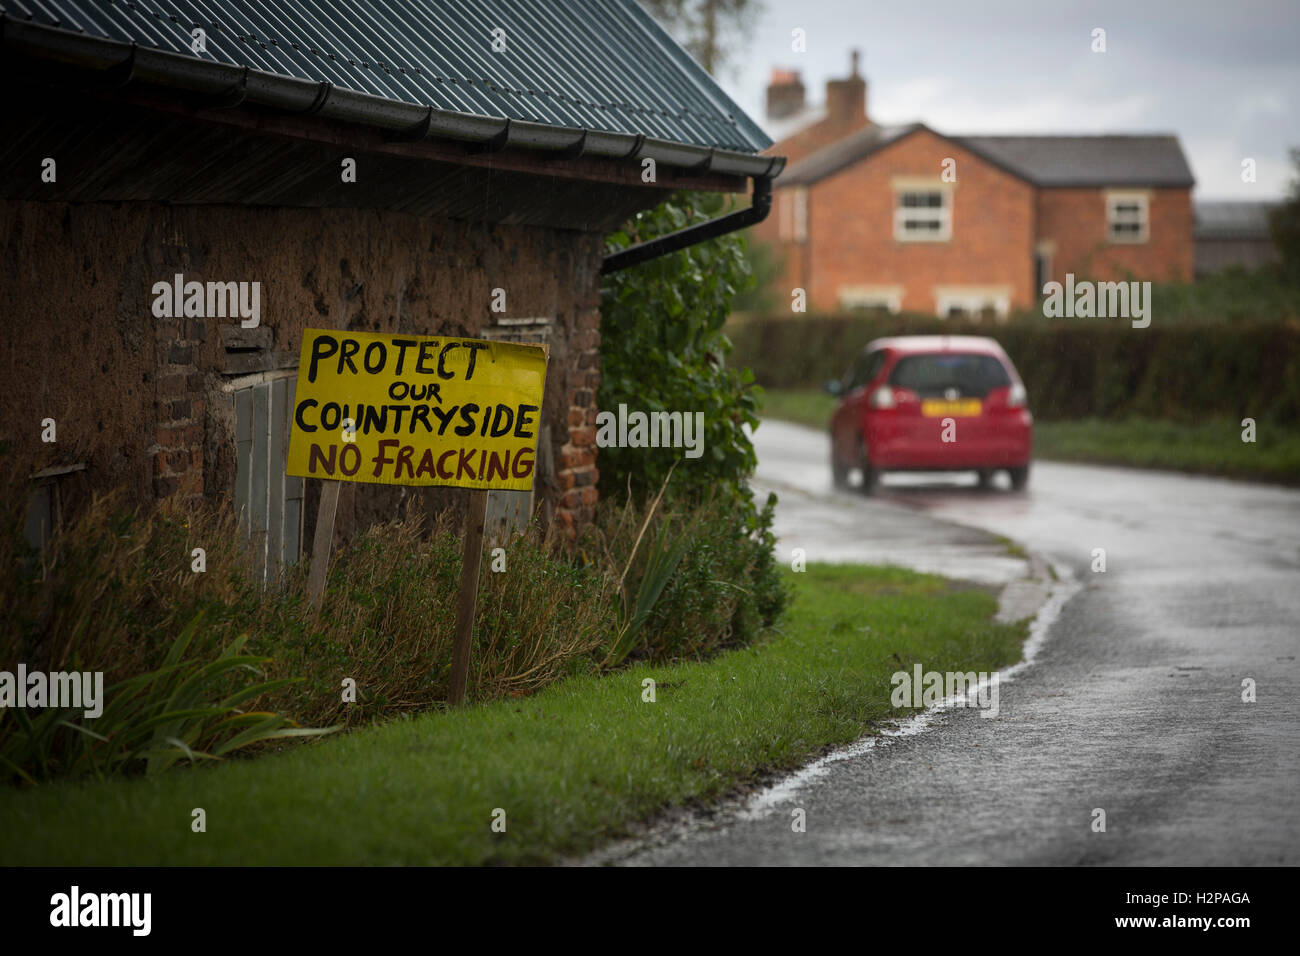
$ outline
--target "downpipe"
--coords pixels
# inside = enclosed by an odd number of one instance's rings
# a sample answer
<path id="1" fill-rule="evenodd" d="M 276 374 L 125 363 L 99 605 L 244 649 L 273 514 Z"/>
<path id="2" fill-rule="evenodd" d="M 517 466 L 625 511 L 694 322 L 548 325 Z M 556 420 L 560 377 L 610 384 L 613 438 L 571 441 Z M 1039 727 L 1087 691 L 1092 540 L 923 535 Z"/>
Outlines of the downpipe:
<path id="1" fill-rule="evenodd" d="M 770 212 L 772 193 L 771 179 L 767 177 L 753 177 L 752 203 L 748 208 L 724 215 L 630 247 L 605 257 L 601 269 L 602 274 L 616 272 L 660 257 L 690 246 L 749 227 L 763 221 Z"/>

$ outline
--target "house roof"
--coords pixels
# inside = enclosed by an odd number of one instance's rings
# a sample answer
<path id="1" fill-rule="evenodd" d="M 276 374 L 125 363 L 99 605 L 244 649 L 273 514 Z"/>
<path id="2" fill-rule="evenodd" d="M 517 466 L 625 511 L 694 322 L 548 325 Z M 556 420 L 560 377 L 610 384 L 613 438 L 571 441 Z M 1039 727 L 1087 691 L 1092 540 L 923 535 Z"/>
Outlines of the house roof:
<path id="1" fill-rule="evenodd" d="M 896 126 L 884 126 L 872 123 L 865 127 L 817 151 L 787 169 L 778 182 L 780 186 L 807 185 L 816 182 L 865 157 L 889 144 L 925 127 L 918 123 Z"/>
<path id="2" fill-rule="evenodd" d="M 1196 239 L 1256 239 L 1265 240 L 1270 238 L 1269 216 L 1277 203 L 1253 201 L 1224 201 L 1204 200 L 1194 203 L 1195 223 L 1194 234 Z"/>
<path id="3" fill-rule="evenodd" d="M 1176 136 L 1169 134 L 1144 135 L 955 136 L 949 138 L 1022 173 L 1026 179 L 1040 186 L 1116 186 L 1120 185 L 1186 187 L 1194 186 L 1194 178 Z"/>
<path id="4" fill-rule="evenodd" d="M 816 107 L 805 107 L 788 116 L 767 119 L 764 124 L 764 129 L 771 139 L 778 143 L 795 135 L 829 118 L 829 112 L 824 104 Z"/>
<path id="5" fill-rule="evenodd" d="M 915 132 L 922 130 L 964 147 L 1006 171 L 1037 186 L 1193 186 L 1194 179 L 1175 135 L 981 136 L 945 136 L 920 123 L 886 127 L 873 124 L 822 149 L 790 167 L 780 181 L 780 185 L 805 185 L 818 181 Z"/>
<path id="6" fill-rule="evenodd" d="M 587 155 L 654 156 L 670 165 L 693 166 L 712 156 L 713 171 L 754 175 L 779 171 L 781 163 L 752 155 L 772 144 L 765 134 L 633 0 L 458 0 L 454 3 L 415 0 L 185 0 L 0 0 L 6 47 L 99 68 L 115 67 L 110 48 L 130 49 L 135 70 L 161 82 L 192 87 L 239 85 L 250 101 L 285 108 L 303 98 L 304 80 L 322 99 L 313 110 L 326 117 L 352 120 L 369 112 L 377 126 L 424 126 L 428 134 L 474 141 L 506 137 L 508 145 L 573 150 L 582 131 Z M 191 53 L 191 29 L 206 31 L 206 53 Z M 493 51 L 496 29 L 504 30 L 504 51 Z"/>

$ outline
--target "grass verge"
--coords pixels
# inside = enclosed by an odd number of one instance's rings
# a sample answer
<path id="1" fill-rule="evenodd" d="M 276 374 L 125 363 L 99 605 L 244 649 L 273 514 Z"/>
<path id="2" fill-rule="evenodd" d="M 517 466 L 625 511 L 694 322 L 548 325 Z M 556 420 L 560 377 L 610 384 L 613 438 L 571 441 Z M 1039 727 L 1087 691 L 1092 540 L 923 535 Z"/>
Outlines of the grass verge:
<path id="1" fill-rule="evenodd" d="M 151 777 L 88 782 L 74 780 L 0 793 L 0 863 L 8 865 L 539 864 L 590 849 L 666 806 L 711 799 L 770 770 L 794 768 L 830 746 L 847 743 L 880 722 L 902 714 L 890 706 L 890 675 L 920 662 L 927 670 L 991 671 L 1019 660 L 1026 626 L 994 624 L 995 597 L 985 590 L 899 569 L 813 565 L 795 578 L 795 600 L 779 633 L 758 644 L 701 662 L 638 666 L 611 675 L 570 677 L 525 700 L 500 700 L 456 712 L 404 718 L 277 754 Z M 206 833 L 191 832 L 193 809 L 206 811 Z M 491 832 L 496 808 L 506 810 L 506 833 Z M 643 702 L 643 680 L 656 680 L 656 702 Z"/>
<path id="2" fill-rule="evenodd" d="M 1034 430 L 1036 458 L 1118 465 L 1300 484 L 1300 428 L 1265 422 L 1258 424 L 1256 443 L 1242 442 L 1239 422 L 1221 419 L 1195 423 L 1186 423 L 1133 418 L 1125 420 L 1036 421 Z M 762 416 L 794 422 L 824 430 L 837 400 L 815 389 L 765 389 Z"/>
<path id="3" fill-rule="evenodd" d="M 784 420 L 816 428 L 825 431 L 828 427 L 831 414 L 838 400 L 820 389 L 780 389 L 764 388 L 760 417 Z"/>
<path id="4" fill-rule="evenodd" d="M 1035 423 L 1035 455 L 1046 459 L 1089 462 L 1180 471 L 1296 484 L 1300 483 L 1300 429 L 1265 422 L 1257 425 L 1256 443 L 1242 442 L 1240 422 L 1226 420 L 1186 423 L 1133 419 L 1116 422 L 1092 420 Z"/>

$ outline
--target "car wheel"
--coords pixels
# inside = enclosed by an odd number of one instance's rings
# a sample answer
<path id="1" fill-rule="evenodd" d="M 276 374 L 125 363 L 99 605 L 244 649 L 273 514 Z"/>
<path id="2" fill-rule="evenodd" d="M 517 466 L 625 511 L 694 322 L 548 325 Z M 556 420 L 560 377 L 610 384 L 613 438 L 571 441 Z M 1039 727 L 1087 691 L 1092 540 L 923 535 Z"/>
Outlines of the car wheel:
<path id="1" fill-rule="evenodd" d="M 989 469 L 981 469 L 977 471 L 978 477 L 978 487 L 984 491 L 992 487 L 994 474 L 993 470 Z"/>
<path id="2" fill-rule="evenodd" d="M 859 488 L 860 493 L 864 495 L 873 495 L 878 487 L 880 472 L 871 465 L 865 447 L 859 442 L 858 458 L 861 475 L 861 484 Z"/>
<path id="3" fill-rule="evenodd" d="M 1017 491 L 1024 490 L 1027 485 L 1029 477 L 1029 465 L 1009 469 L 1008 473 L 1010 478 L 1012 489 Z"/>

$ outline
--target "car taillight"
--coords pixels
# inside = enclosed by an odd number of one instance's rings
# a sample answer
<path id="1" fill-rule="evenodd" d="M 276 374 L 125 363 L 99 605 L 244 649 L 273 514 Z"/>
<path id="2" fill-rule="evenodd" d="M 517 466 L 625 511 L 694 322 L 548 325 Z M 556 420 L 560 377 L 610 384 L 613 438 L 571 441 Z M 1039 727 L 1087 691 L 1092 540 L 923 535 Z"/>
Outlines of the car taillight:
<path id="1" fill-rule="evenodd" d="M 1007 406 L 1012 408 L 1023 407 L 1027 404 L 1027 393 L 1024 385 L 1016 382 L 1010 389 L 1007 399 Z"/>
<path id="2" fill-rule="evenodd" d="M 871 395 L 869 403 L 872 408 L 879 409 L 893 409 L 896 405 L 892 388 L 888 385 L 880 385 Z"/>

